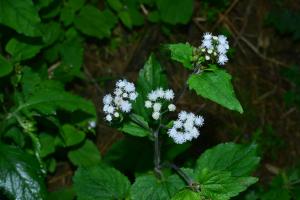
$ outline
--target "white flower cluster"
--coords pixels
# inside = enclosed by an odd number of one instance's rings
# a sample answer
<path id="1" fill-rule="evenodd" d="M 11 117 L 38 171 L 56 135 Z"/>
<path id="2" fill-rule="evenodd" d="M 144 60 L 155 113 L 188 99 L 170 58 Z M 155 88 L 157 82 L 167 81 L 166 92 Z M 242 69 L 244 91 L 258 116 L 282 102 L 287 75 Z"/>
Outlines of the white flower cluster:
<path id="1" fill-rule="evenodd" d="M 201 50 L 204 54 L 205 52 L 205 59 L 206 61 L 214 59 L 217 60 L 218 64 L 223 65 L 228 61 L 228 56 L 227 58 L 226 54 L 229 48 L 229 44 L 227 40 L 227 37 L 223 35 L 215 36 L 214 36 L 210 33 L 205 33 L 203 37 L 201 48 Z"/>
<path id="2" fill-rule="evenodd" d="M 168 130 L 168 135 L 173 139 L 175 143 L 180 144 L 181 144 L 187 141 L 191 141 L 193 138 L 197 138 L 200 134 L 199 130 L 196 128 L 202 127 L 204 123 L 204 119 L 201 115 L 196 116 L 196 115 L 192 113 L 188 113 L 185 111 L 181 111 L 178 116 L 178 119 L 173 123 L 173 127 Z"/>
<path id="3" fill-rule="evenodd" d="M 125 113 L 129 113 L 131 111 L 132 107 L 132 101 L 136 100 L 136 99 L 138 95 L 136 91 L 135 90 L 135 85 L 132 83 L 124 79 L 125 80 L 118 80 L 116 84 L 116 87 L 114 91 L 113 95 L 109 94 L 105 95 L 103 99 L 104 107 L 103 105 L 103 110 L 106 115 L 105 118 L 108 122 L 110 122 L 115 118 L 119 118 L 121 112 Z"/>
<path id="4" fill-rule="evenodd" d="M 145 107 L 148 108 L 153 108 L 152 118 L 156 120 L 160 119 L 162 107 L 164 102 L 167 101 L 171 101 L 173 100 L 175 96 L 173 90 L 170 89 L 164 90 L 162 88 L 158 88 L 158 89 L 151 91 L 148 95 L 148 99 L 149 100 L 145 101 Z M 173 104 L 171 102 L 168 106 L 168 110 L 170 111 L 174 111 L 176 110 L 176 106 Z"/>

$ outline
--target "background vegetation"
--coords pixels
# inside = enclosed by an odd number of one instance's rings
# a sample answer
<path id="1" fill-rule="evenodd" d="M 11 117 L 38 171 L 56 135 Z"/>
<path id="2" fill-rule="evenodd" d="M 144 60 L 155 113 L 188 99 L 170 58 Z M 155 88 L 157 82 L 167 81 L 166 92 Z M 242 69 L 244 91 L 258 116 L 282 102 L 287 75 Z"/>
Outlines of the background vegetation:
<path id="1" fill-rule="evenodd" d="M 300 199 L 299 141 L 300 137 L 299 115 L 300 95 L 299 41 L 300 37 L 300 3 L 292 0 L 251 0 L 247 1 L 231 0 L 93 0 L 8 0 L 0 0 L 0 116 L 1 122 L 0 167 L 4 168 L 15 159 L 21 163 L 32 162 L 30 166 L 25 164 L 23 170 L 34 176 L 37 182 L 44 182 L 42 176 L 47 175 L 46 184 L 32 185 L 24 190 L 30 196 L 31 189 L 51 192 L 50 198 L 72 199 L 75 195 L 72 185 L 72 178 L 76 169 L 84 163 L 88 165 L 99 162 L 101 158 L 130 177 L 134 178 L 134 173 L 141 173 L 152 167 L 152 146 L 148 141 L 124 135 L 108 127 L 103 120 L 101 99 L 105 93 L 113 88 L 114 82 L 124 76 L 136 81 L 138 74 L 151 52 L 162 49 L 161 44 L 181 42 L 188 42 L 196 46 L 200 44 L 202 34 L 207 31 L 227 35 L 230 39 L 230 62 L 226 68 L 234 76 L 233 83 L 244 110 L 243 114 L 227 110 L 193 94 L 184 95 L 178 103 L 180 108 L 204 113 L 206 124 L 199 139 L 191 144 L 170 148 L 164 156 L 190 167 L 204 150 L 219 143 L 230 141 L 247 144 L 257 143 L 262 161 L 255 174 L 260 179 L 258 183 L 236 198 L 250 200 L 260 199 L 267 200 L 277 200 Z M 162 60 L 172 88 L 176 91 L 180 90 L 188 75 L 178 64 L 164 62 L 163 53 L 156 55 Z M 7 173 L 18 174 L 18 170 L 0 171 L 0 176 Z M 44 169 L 43 174 L 39 174 L 33 169 L 40 166 Z M 1 199 L 10 197 L 3 192 Z M 93 128 L 93 122 L 97 122 L 97 126 Z M 38 160 L 32 160 L 33 154 Z"/>

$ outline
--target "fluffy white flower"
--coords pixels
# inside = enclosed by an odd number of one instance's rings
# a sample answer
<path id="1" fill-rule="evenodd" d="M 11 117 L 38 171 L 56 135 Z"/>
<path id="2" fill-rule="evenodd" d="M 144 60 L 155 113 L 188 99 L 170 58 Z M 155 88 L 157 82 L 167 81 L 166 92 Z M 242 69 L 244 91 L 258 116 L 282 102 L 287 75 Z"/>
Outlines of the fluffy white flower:
<path id="1" fill-rule="evenodd" d="M 204 118 L 201 116 L 197 116 L 195 119 L 195 125 L 197 126 L 201 126 L 199 127 L 203 126 L 204 122 Z"/>
<path id="2" fill-rule="evenodd" d="M 217 46 L 217 50 L 219 54 L 226 54 L 227 53 L 227 49 L 226 49 L 225 45 L 220 44 Z"/>
<path id="3" fill-rule="evenodd" d="M 171 112 L 176 110 L 176 106 L 173 104 L 169 104 L 168 106 L 168 110 L 171 111 Z"/>
<path id="4" fill-rule="evenodd" d="M 211 37 L 214 39 L 212 40 L 218 40 L 218 37 L 216 36 Z"/>
<path id="5" fill-rule="evenodd" d="M 148 95 L 148 99 L 152 101 L 156 101 L 158 97 L 158 95 L 156 91 L 151 91 Z"/>
<path id="6" fill-rule="evenodd" d="M 218 60 L 218 64 L 223 65 L 228 61 L 228 57 L 225 55 L 221 54 L 220 56 L 219 54 Z"/>
<path id="7" fill-rule="evenodd" d="M 210 60 L 210 56 L 206 55 L 205 58 L 206 60 Z"/>
<path id="8" fill-rule="evenodd" d="M 112 121 L 112 116 L 110 115 L 106 115 L 105 119 L 109 122 Z"/>
<path id="9" fill-rule="evenodd" d="M 176 128 L 172 128 L 168 130 L 168 135 L 173 138 L 173 137 L 177 137 L 175 136 L 178 134 Z"/>
<path id="10" fill-rule="evenodd" d="M 133 101 L 137 99 L 136 98 L 138 97 L 138 94 L 135 92 L 131 92 L 129 95 L 129 99 Z"/>
<path id="11" fill-rule="evenodd" d="M 220 44 L 224 44 L 228 43 L 227 38 L 227 37 L 223 35 L 219 35 L 218 38 L 219 45 Z"/>
<path id="12" fill-rule="evenodd" d="M 156 89 L 158 98 L 164 98 L 165 93 L 163 89 L 161 88 L 160 87 L 157 91 Z"/>
<path id="13" fill-rule="evenodd" d="M 159 103 L 154 103 L 153 108 L 153 110 L 157 112 L 161 110 L 162 105 Z"/>
<path id="14" fill-rule="evenodd" d="M 121 97 L 117 96 L 114 98 L 114 103 L 118 106 L 120 106 L 123 100 Z"/>
<path id="15" fill-rule="evenodd" d="M 179 120 L 183 121 L 186 120 L 187 116 L 187 112 L 185 111 L 181 111 L 178 116 L 179 116 Z"/>
<path id="16" fill-rule="evenodd" d="M 120 106 L 121 110 L 126 113 L 129 113 L 130 112 L 132 108 L 132 104 L 127 101 L 122 101 L 121 105 Z"/>
<path id="17" fill-rule="evenodd" d="M 172 100 L 174 97 L 175 96 L 173 90 L 169 89 L 165 91 L 164 98 L 167 100 Z"/>
<path id="18" fill-rule="evenodd" d="M 114 112 L 115 108 L 113 106 L 109 106 L 107 109 L 107 113 L 113 114 L 112 113 Z"/>
<path id="19" fill-rule="evenodd" d="M 118 80 L 116 84 L 116 86 L 120 88 L 124 88 L 125 86 L 128 82 L 128 81 L 124 79 L 125 80 Z"/>
<path id="20" fill-rule="evenodd" d="M 152 117 L 153 119 L 158 120 L 160 116 L 160 113 L 158 112 L 153 112 Z"/>
<path id="21" fill-rule="evenodd" d="M 124 91 L 131 92 L 135 91 L 135 87 L 133 83 L 127 82 L 127 83 L 124 88 L 126 90 Z"/>
<path id="22" fill-rule="evenodd" d="M 178 129 L 182 128 L 183 124 L 182 121 L 178 120 L 176 120 L 175 122 L 174 120 L 173 126 L 177 129 Z"/>
<path id="23" fill-rule="evenodd" d="M 213 53 L 213 49 L 208 49 L 207 52 L 208 54 L 212 54 Z"/>
<path id="24" fill-rule="evenodd" d="M 147 108 L 151 108 L 152 106 L 152 102 L 147 100 L 145 103 L 145 107 Z"/>
<path id="25" fill-rule="evenodd" d="M 108 94 L 104 96 L 103 99 L 103 103 L 106 104 L 111 104 L 113 99 L 111 94 Z"/>
<path id="26" fill-rule="evenodd" d="M 181 132 L 178 132 L 178 133 L 173 139 L 175 143 L 180 144 L 184 144 L 182 143 L 186 142 L 186 140 L 184 136 Z"/>
<path id="27" fill-rule="evenodd" d="M 212 38 L 212 34 L 208 32 L 206 32 L 206 34 L 205 32 L 203 36 L 204 40 L 211 40 Z"/>
<path id="28" fill-rule="evenodd" d="M 210 40 L 203 40 L 202 43 L 202 47 L 204 47 L 208 49 L 212 48 L 213 46 L 212 41 Z"/>
<path id="29" fill-rule="evenodd" d="M 123 92 L 122 89 L 118 88 L 116 88 L 114 92 L 115 95 L 117 96 L 121 96 Z"/>
<path id="30" fill-rule="evenodd" d="M 114 117 L 118 118 L 120 115 L 118 112 L 115 112 L 114 115 Z"/>
<path id="31" fill-rule="evenodd" d="M 90 121 L 88 125 L 88 128 L 91 129 L 92 129 L 96 127 L 96 121 Z"/>

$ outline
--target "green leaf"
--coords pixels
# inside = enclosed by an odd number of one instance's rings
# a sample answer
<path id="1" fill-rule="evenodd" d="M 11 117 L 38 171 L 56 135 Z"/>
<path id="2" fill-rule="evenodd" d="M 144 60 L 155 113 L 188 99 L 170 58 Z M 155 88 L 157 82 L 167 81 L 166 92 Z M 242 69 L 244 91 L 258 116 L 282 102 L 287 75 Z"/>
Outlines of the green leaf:
<path id="1" fill-rule="evenodd" d="M 40 156 L 42 157 L 46 157 L 46 156 L 55 152 L 55 139 L 52 135 L 45 133 L 43 133 L 39 135 L 40 145 L 41 143 Z"/>
<path id="2" fill-rule="evenodd" d="M 68 188 L 64 187 L 66 188 L 60 188 L 60 189 L 49 193 L 48 198 L 47 196 L 47 200 L 74 200 L 76 195 L 75 194 L 75 193 L 73 189 L 74 188 Z"/>
<path id="3" fill-rule="evenodd" d="M 40 166 L 36 159 L 32 156 L 26 153 L 15 147 L 10 146 L 0 143 L 0 188 L 5 191 L 6 194 L 13 199 L 39 200 L 45 199 L 46 193 L 46 186 L 45 188 L 43 177 L 40 170 Z"/>
<path id="4" fill-rule="evenodd" d="M 82 167 L 77 170 L 73 179 L 74 184 L 74 188 L 78 196 L 78 200 L 100 200 L 125 199 L 128 194 L 130 186 L 130 182 L 128 180 L 125 176 L 115 169 L 104 165 L 96 165 L 98 166 L 93 166 L 85 168 Z"/>
<path id="5" fill-rule="evenodd" d="M 189 88 L 195 90 L 197 94 L 213 101 L 231 110 L 234 110 L 243 113 L 243 109 L 240 103 L 236 97 L 234 91 L 233 87 L 231 83 L 231 75 L 227 73 L 221 69 L 215 69 L 212 71 L 205 71 L 199 74 L 191 75 L 188 80 Z"/>
<path id="6" fill-rule="evenodd" d="M 13 65 L 1 55 L 0 56 L 0 77 L 6 76 L 7 75 L 11 73 L 13 69 Z"/>
<path id="7" fill-rule="evenodd" d="M 140 116 L 135 114 L 131 114 L 130 117 L 132 121 L 124 122 L 122 127 L 119 130 L 134 136 L 143 137 L 152 135 L 151 134 L 151 130 L 149 127 L 148 123 L 144 118 Z"/>
<path id="8" fill-rule="evenodd" d="M 50 115 L 55 114 L 57 109 L 62 109 L 70 112 L 74 112 L 76 110 L 81 110 L 86 113 L 96 117 L 96 112 L 94 106 L 91 102 L 86 100 L 81 97 L 77 96 L 65 91 L 62 85 L 58 82 L 50 80 L 45 80 L 35 85 L 34 89 L 29 90 L 31 94 L 25 97 L 25 101 L 21 103 L 14 111 L 14 113 L 20 112 L 24 110 L 34 110 L 46 115 Z M 24 89 L 24 84 L 23 87 Z"/>
<path id="9" fill-rule="evenodd" d="M 223 143 L 225 144 L 220 144 L 216 146 L 211 149 L 206 150 L 200 157 L 197 161 L 197 164 L 195 170 L 197 171 L 206 168 L 213 171 L 230 171 L 233 176 L 246 176 L 255 170 L 259 163 L 260 159 L 257 155 L 257 145 L 253 144 L 248 146 L 240 145 L 232 143 Z"/>
<path id="10" fill-rule="evenodd" d="M 200 198 L 200 194 L 197 193 L 187 189 L 186 189 L 184 190 L 183 190 L 175 194 L 175 196 L 173 196 L 171 200 L 201 200 Z"/>
<path id="11" fill-rule="evenodd" d="M 60 15 L 60 19 L 64 24 L 65 26 L 69 26 L 73 21 L 75 17 L 75 13 L 79 10 L 84 6 L 85 0 L 69 0 L 64 2 L 64 6 L 61 11 Z"/>
<path id="12" fill-rule="evenodd" d="M 40 19 L 32 1 L 33 0 L 21 0 L 23 1 L 17 0 L 0 0 L 0 24 L 3 24 L 11 28 L 16 30 L 19 33 L 23 34 L 27 36 L 40 36 L 41 34 L 39 27 L 40 23 Z"/>
<path id="13" fill-rule="evenodd" d="M 69 124 L 66 124 L 62 126 L 62 132 L 61 130 L 62 136 L 63 138 L 66 146 L 72 146 L 78 144 L 83 141 L 85 137 L 85 133 L 84 132 L 77 129 L 73 126 Z"/>
<path id="14" fill-rule="evenodd" d="M 201 190 L 201 195 L 207 198 L 218 200 L 227 200 L 245 190 L 251 185 L 255 183 L 258 179 L 250 176 L 251 172 L 258 166 L 259 158 L 256 154 L 256 145 L 244 146 L 232 143 L 224 143 L 217 146 L 204 152 L 197 161 L 194 173 L 198 180 L 200 184 Z"/>
<path id="15" fill-rule="evenodd" d="M 74 165 L 79 166 L 86 167 L 98 164 L 98 162 L 99 164 L 101 159 L 100 157 L 100 153 L 98 149 L 92 141 L 88 140 L 87 140 L 77 149 L 73 150 L 68 153 L 68 157 Z"/>
<path id="16" fill-rule="evenodd" d="M 184 0 L 186 1 L 178 0 L 156 0 L 156 3 L 161 16 L 161 19 L 165 22 L 171 24 L 187 24 L 190 20 L 192 16 L 193 10 L 193 0 Z"/>
<path id="17" fill-rule="evenodd" d="M 92 6 L 89 5 L 82 8 L 79 15 L 76 17 L 74 23 L 76 28 L 82 32 L 83 33 L 87 35 L 99 38 L 109 37 L 111 33 L 111 29 L 114 27 L 117 22 L 116 18 L 109 10 L 101 11 L 96 8 Z"/>
<path id="18" fill-rule="evenodd" d="M 119 1 L 121 0 L 107 0 L 108 5 L 114 10 L 114 11 L 119 12 L 122 10 L 123 6 L 121 2 Z"/>
<path id="19" fill-rule="evenodd" d="M 43 35 L 43 39 L 44 43 L 48 46 L 52 44 L 59 39 L 59 38 L 63 33 L 63 31 L 59 23 L 52 21 L 52 22 L 45 24 L 43 24 L 42 29 Z"/>
<path id="20" fill-rule="evenodd" d="M 141 116 L 147 121 L 151 119 L 150 115 L 151 113 L 146 109 L 144 105 L 147 98 L 148 93 L 160 87 L 165 88 L 167 87 L 167 78 L 163 71 L 161 66 L 153 54 L 152 54 L 147 61 L 144 66 L 143 69 L 140 70 L 137 82 L 137 91 L 139 94 L 133 106 L 133 109 L 135 113 Z"/>
<path id="21" fill-rule="evenodd" d="M 6 51 L 12 55 L 12 59 L 14 62 L 18 62 L 32 58 L 39 53 L 41 49 L 43 46 L 40 44 L 27 43 L 22 41 L 20 41 L 14 38 L 13 38 L 11 39 L 10 39 L 5 48 Z"/>
<path id="22" fill-rule="evenodd" d="M 171 59 L 172 59 L 181 63 L 182 63 L 185 68 L 192 69 L 193 67 L 192 61 L 193 53 L 193 48 L 190 44 L 186 43 L 187 44 L 179 43 L 177 44 L 171 44 L 167 46 L 168 48 L 171 52 Z"/>
<path id="23" fill-rule="evenodd" d="M 132 200 L 167 200 L 171 198 L 176 192 L 186 186 L 185 185 L 185 184 L 181 178 L 176 175 L 172 175 L 168 177 L 164 180 L 159 180 L 152 174 L 149 175 L 145 175 L 137 177 L 134 183 L 131 188 L 131 196 Z"/>
<path id="24" fill-rule="evenodd" d="M 228 200 L 232 197 L 236 196 L 237 195 L 241 192 L 245 190 L 251 185 L 257 182 L 258 180 L 257 178 L 253 177 L 233 177 L 230 172 L 222 171 L 224 172 L 218 171 L 210 171 L 206 169 L 202 169 L 200 173 L 199 173 L 197 177 L 200 184 L 201 192 L 201 196 L 203 196 L 206 198 L 216 200 Z"/>

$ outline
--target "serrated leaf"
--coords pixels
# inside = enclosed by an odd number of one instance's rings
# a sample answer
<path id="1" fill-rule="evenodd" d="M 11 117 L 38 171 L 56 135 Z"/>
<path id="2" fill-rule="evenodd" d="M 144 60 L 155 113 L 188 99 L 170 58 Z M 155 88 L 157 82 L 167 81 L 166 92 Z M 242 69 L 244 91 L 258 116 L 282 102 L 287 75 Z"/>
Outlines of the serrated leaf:
<path id="1" fill-rule="evenodd" d="M 253 177 L 235 177 L 231 176 L 231 173 L 226 171 L 220 172 L 222 171 L 211 171 L 206 169 L 202 169 L 200 173 L 198 173 L 197 178 L 200 184 L 200 190 L 201 196 L 202 196 L 209 199 L 218 200 L 228 200 L 232 197 L 236 196 L 241 192 L 245 190 L 251 185 L 257 182 L 258 180 L 257 178 Z"/>
<path id="2" fill-rule="evenodd" d="M 221 69 L 215 69 L 212 71 L 205 71 L 199 74 L 194 74 L 189 77 L 188 82 L 189 88 L 195 90 L 197 94 L 203 97 L 211 100 L 231 110 L 234 110 L 243 113 L 243 109 L 240 103 L 236 97 L 233 87 L 231 83 L 231 75 Z"/>
<path id="3" fill-rule="evenodd" d="M 46 193 L 46 189 L 43 178 L 38 161 L 32 156 L 26 153 L 15 147 L 10 146 L 0 143 L 0 188 L 5 191 L 6 194 L 13 199 L 39 200 L 45 199 Z"/>
<path id="4" fill-rule="evenodd" d="M 75 15 L 75 13 L 79 10 L 84 6 L 85 0 L 69 0 L 64 2 L 64 6 L 61 11 L 60 14 L 60 20 L 65 24 L 63 25 L 68 26 L 73 22 Z"/>
<path id="5" fill-rule="evenodd" d="M 83 141 L 85 137 L 85 133 L 84 132 L 77 129 L 73 126 L 69 124 L 66 124 L 62 126 L 62 132 L 61 130 L 62 136 L 63 138 L 66 146 L 72 146 L 78 144 Z"/>
<path id="6" fill-rule="evenodd" d="M 207 198 L 218 200 L 227 200 L 245 190 L 251 185 L 255 183 L 258 179 L 250 176 L 251 172 L 258 166 L 259 158 L 256 154 L 256 145 L 244 146 L 232 143 L 225 143 L 212 148 L 204 152 L 197 161 L 194 173 L 197 178 L 197 181 L 199 181 L 201 191 L 201 195 Z"/>
<path id="7" fill-rule="evenodd" d="M 43 45 L 40 44 L 28 43 L 21 41 L 18 40 L 14 38 L 10 39 L 5 48 L 6 51 L 12 56 L 12 60 L 15 62 L 18 62 L 32 58 L 39 53 L 39 52 L 43 46 Z"/>
<path id="8" fill-rule="evenodd" d="M 33 0 L 21 0 L 23 1 L 17 0 L 0 0 L 0 24 L 3 24 L 15 30 L 19 33 L 23 34 L 27 36 L 40 36 L 41 34 L 39 27 L 40 23 L 40 19 L 32 1 Z"/>
<path id="9" fill-rule="evenodd" d="M 125 176 L 115 169 L 104 165 L 96 165 L 98 166 L 93 166 L 85 168 L 81 167 L 77 170 L 73 179 L 74 184 L 74 188 L 77 194 L 79 200 L 100 200 L 125 199 L 128 194 L 130 186 L 130 182 L 128 180 Z"/>
<path id="10" fill-rule="evenodd" d="M 186 1 L 178 0 L 156 0 L 156 3 L 161 16 L 161 19 L 165 22 L 171 24 L 185 24 L 189 22 L 192 16 L 193 10 L 193 0 L 184 0 Z"/>
<path id="11" fill-rule="evenodd" d="M 225 144 L 220 144 L 212 148 L 205 151 L 200 157 L 197 161 L 195 171 L 198 171 L 202 169 L 208 169 L 212 171 L 216 170 L 217 171 L 230 171 L 232 176 L 247 176 L 251 174 L 255 170 L 259 163 L 260 159 L 257 155 L 257 145 L 254 144 L 247 146 L 231 143 L 223 143 Z"/>
<path id="12" fill-rule="evenodd" d="M 87 167 L 90 166 L 94 165 L 99 164 L 101 160 L 100 155 L 100 153 L 98 149 L 92 141 L 88 140 L 87 140 L 83 143 L 82 147 L 81 145 L 78 149 L 73 150 L 68 153 L 68 157 L 73 164 L 77 166 Z"/>
<path id="13" fill-rule="evenodd" d="M 177 43 L 179 44 L 173 44 L 167 45 L 167 46 L 171 53 L 171 59 L 172 59 L 179 62 L 183 64 L 183 66 L 189 69 L 192 69 L 193 67 L 192 61 L 193 53 L 193 47 L 189 44 Z"/>
<path id="14" fill-rule="evenodd" d="M 187 189 L 183 190 L 177 193 L 173 196 L 171 200 L 201 200 L 200 196 L 201 195 L 197 193 Z"/>
<path id="15" fill-rule="evenodd" d="M 111 29 L 114 27 L 117 22 L 117 20 L 115 16 L 108 10 L 101 11 L 94 7 L 89 5 L 87 5 L 81 9 L 80 14 L 76 17 L 74 21 L 75 27 L 83 33 L 87 35 L 99 38 L 109 37 L 111 33 Z"/>
<path id="16" fill-rule="evenodd" d="M 0 56 L 0 77 L 6 76 L 7 75 L 11 73 L 13 69 L 13 65 L 6 59 L 1 55 Z"/>
<path id="17" fill-rule="evenodd" d="M 151 117 L 149 112 L 145 107 L 144 105 L 147 98 L 148 93 L 160 87 L 165 88 L 166 88 L 167 84 L 167 78 L 163 71 L 162 67 L 153 54 L 152 54 L 147 61 L 144 66 L 143 69 L 140 70 L 137 82 L 137 91 L 139 94 L 137 98 L 135 103 L 133 105 L 133 109 L 135 113 L 141 116 L 147 121 L 149 121 Z"/>
<path id="18" fill-rule="evenodd" d="M 41 29 L 43 33 L 43 40 L 45 44 L 46 45 L 48 46 L 52 44 L 59 39 L 59 38 L 63 32 L 63 31 L 59 23 L 52 21 L 52 22 L 45 24 L 43 24 Z"/>
<path id="19" fill-rule="evenodd" d="M 185 184 L 181 178 L 176 175 L 172 175 L 168 177 L 164 180 L 160 180 L 153 174 L 148 174 L 150 175 L 145 175 L 137 177 L 134 183 L 131 188 L 131 196 L 132 200 L 168 200 L 178 191 L 184 187 L 185 187 Z"/>

